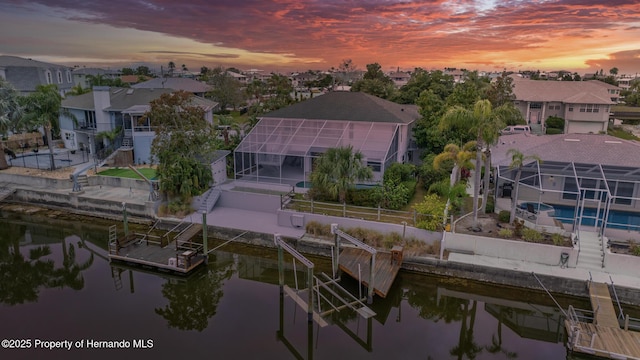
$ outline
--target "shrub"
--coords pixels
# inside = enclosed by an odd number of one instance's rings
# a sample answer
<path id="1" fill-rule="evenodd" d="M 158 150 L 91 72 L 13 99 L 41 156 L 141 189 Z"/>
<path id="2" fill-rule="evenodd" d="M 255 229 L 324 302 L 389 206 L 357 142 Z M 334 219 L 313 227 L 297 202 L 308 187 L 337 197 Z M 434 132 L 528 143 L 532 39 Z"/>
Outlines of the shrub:
<path id="1" fill-rule="evenodd" d="M 555 134 L 563 134 L 563 129 L 549 128 L 546 129 L 546 134 L 552 135 Z"/>
<path id="2" fill-rule="evenodd" d="M 522 236 L 525 241 L 532 242 L 539 242 L 543 239 L 543 235 L 539 232 L 533 229 L 528 228 L 524 228 L 523 230 L 522 228 Z"/>
<path id="3" fill-rule="evenodd" d="M 503 223 L 508 223 L 510 219 L 510 212 L 506 210 L 501 210 L 498 214 L 498 220 Z"/>
<path id="4" fill-rule="evenodd" d="M 424 197 L 424 201 L 415 205 L 414 208 L 421 214 L 417 220 L 416 227 L 432 231 L 440 231 L 442 226 L 442 219 L 446 205 L 436 194 L 431 194 Z"/>
<path id="5" fill-rule="evenodd" d="M 487 200 L 486 208 L 485 209 L 485 213 L 494 213 L 495 209 L 495 201 L 493 197 L 489 196 Z"/>
<path id="6" fill-rule="evenodd" d="M 307 233 L 311 234 L 312 236 L 323 237 L 329 237 L 331 234 L 330 225 L 325 225 L 320 223 L 316 221 L 309 221 L 306 225 L 305 229 Z"/>
<path id="7" fill-rule="evenodd" d="M 563 118 L 551 116 L 546 119 L 545 124 L 547 128 L 564 129 L 565 122 Z"/>
<path id="8" fill-rule="evenodd" d="M 513 236 L 513 230 L 503 228 L 498 231 L 498 236 L 502 238 L 512 238 Z"/>
<path id="9" fill-rule="evenodd" d="M 560 234 L 556 233 L 555 233 L 551 235 L 551 239 L 554 244 L 554 245 L 559 246 L 563 245 L 565 241 L 565 237 Z"/>
<path id="10" fill-rule="evenodd" d="M 524 226 L 524 222 L 523 220 L 515 219 L 513 224 L 514 226 L 514 234 L 517 238 L 518 237 L 522 236 L 523 229 L 525 228 Z"/>
<path id="11" fill-rule="evenodd" d="M 637 245 L 639 244 L 635 244 L 631 239 L 630 242 L 629 240 L 630 244 L 629 250 L 632 255 L 636 256 L 640 256 L 640 246 Z"/>

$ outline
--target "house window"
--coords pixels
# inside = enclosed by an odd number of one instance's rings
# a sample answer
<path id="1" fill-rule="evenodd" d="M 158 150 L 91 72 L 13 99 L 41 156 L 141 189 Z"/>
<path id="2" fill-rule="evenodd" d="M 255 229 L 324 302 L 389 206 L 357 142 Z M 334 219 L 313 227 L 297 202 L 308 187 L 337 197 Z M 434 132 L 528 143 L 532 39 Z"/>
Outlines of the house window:
<path id="1" fill-rule="evenodd" d="M 568 109 L 569 112 L 573 112 L 573 106 L 569 106 Z"/>
<path id="2" fill-rule="evenodd" d="M 561 108 L 561 106 L 559 105 L 555 105 L 555 110 L 560 110 Z"/>
<path id="3" fill-rule="evenodd" d="M 59 84 L 61 84 L 63 81 L 62 73 L 61 71 L 57 71 L 57 79 Z"/>
<path id="4" fill-rule="evenodd" d="M 540 102 L 534 102 L 530 103 L 530 109 L 542 109 L 543 104 Z"/>
<path id="5" fill-rule="evenodd" d="M 554 110 L 554 105 L 549 105 L 549 110 Z"/>
<path id="6" fill-rule="evenodd" d="M 52 84 L 52 76 L 51 72 L 47 70 L 46 73 L 46 78 L 47 84 Z"/>
<path id="7" fill-rule="evenodd" d="M 70 73 L 70 71 L 66 71 L 67 81 L 69 83 L 73 82 L 72 81 L 71 71 Z"/>
<path id="8" fill-rule="evenodd" d="M 599 111 L 599 105 L 597 104 L 581 104 L 580 107 L 580 112 L 594 113 L 598 113 Z"/>
<path id="9" fill-rule="evenodd" d="M 379 161 L 367 161 L 367 166 L 371 167 L 373 172 L 380 172 L 381 170 L 381 162 Z"/>

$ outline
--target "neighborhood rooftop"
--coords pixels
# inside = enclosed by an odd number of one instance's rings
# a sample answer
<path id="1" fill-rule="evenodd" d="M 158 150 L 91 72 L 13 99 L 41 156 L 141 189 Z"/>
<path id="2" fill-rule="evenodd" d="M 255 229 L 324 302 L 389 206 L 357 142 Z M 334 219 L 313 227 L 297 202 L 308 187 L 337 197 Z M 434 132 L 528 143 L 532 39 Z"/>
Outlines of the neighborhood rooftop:
<path id="1" fill-rule="evenodd" d="M 492 163 L 497 166 L 508 166 L 511 160 L 507 153 L 510 149 L 517 149 L 526 156 L 535 155 L 545 161 L 572 162 L 590 164 L 604 164 L 616 166 L 640 167 L 640 144 L 636 142 L 622 139 L 602 134 L 566 134 L 537 136 L 523 133 L 523 134 L 504 135 L 500 137 L 498 143 L 492 149 Z"/>
<path id="2" fill-rule="evenodd" d="M 394 103 L 362 92 L 340 92 L 336 91 L 320 96 L 265 114 L 263 118 L 313 119 L 324 120 L 358 121 L 400 123 L 410 124 L 420 117 L 417 106 Z"/>

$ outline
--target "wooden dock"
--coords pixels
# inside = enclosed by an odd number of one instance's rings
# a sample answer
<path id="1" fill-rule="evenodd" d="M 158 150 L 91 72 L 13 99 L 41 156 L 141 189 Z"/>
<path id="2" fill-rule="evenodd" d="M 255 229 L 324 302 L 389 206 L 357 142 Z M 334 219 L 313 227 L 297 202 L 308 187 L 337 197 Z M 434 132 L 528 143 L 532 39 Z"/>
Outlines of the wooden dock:
<path id="1" fill-rule="evenodd" d="M 590 282 L 589 289 L 590 299 L 595 318 L 594 322 L 596 325 L 613 328 L 619 328 L 620 326 L 615 311 L 607 283 L 600 283 Z"/>
<path id="2" fill-rule="evenodd" d="M 398 273 L 401 266 L 401 261 L 392 261 L 392 253 L 377 252 L 375 260 L 374 279 L 374 293 L 381 297 L 385 298 L 389 291 Z M 370 262 L 371 256 L 367 251 L 356 248 L 346 248 L 340 253 L 339 264 L 339 268 L 346 273 L 357 280 L 359 279 L 358 264 L 360 265 L 360 274 L 362 278 L 362 283 L 368 288 L 369 284 Z"/>
<path id="3" fill-rule="evenodd" d="M 206 256 L 201 253 L 202 245 L 190 240 L 202 230 L 202 225 L 198 224 L 195 226 L 189 226 L 178 234 L 172 242 L 166 243 L 166 235 L 162 237 L 153 237 L 148 234 L 133 233 L 128 236 L 118 238 L 115 226 L 110 227 L 109 242 L 109 261 L 119 261 L 127 264 L 140 266 L 144 268 L 185 275 L 205 263 Z"/>
<path id="4" fill-rule="evenodd" d="M 603 358 L 616 359 L 640 359 L 640 333 L 622 329 L 618 321 L 607 284 L 591 282 L 589 286 L 590 299 L 594 314 L 593 324 L 579 320 L 574 309 L 569 307 L 568 319 L 564 321 L 568 335 L 568 347 L 573 351 Z"/>

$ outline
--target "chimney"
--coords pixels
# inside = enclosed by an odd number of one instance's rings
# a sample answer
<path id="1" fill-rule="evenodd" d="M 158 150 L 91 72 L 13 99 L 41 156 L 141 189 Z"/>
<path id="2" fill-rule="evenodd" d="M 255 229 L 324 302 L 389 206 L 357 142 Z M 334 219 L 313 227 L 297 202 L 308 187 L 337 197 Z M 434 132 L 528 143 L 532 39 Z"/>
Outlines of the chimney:
<path id="1" fill-rule="evenodd" d="M 98 132 L 111 130 L 110 127 L 110 121 L 108 112 L 104 110 L 111 106 L 110 101 L 110 87 L 106 86 L 93 86 L 93 92 L 94 104 L 96 124 L 96 131 Z"/>

